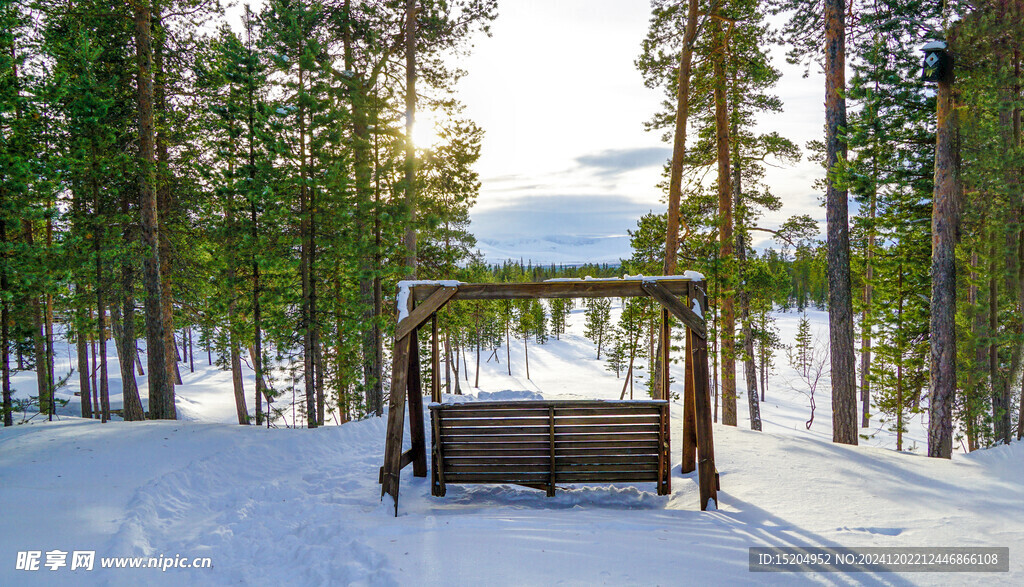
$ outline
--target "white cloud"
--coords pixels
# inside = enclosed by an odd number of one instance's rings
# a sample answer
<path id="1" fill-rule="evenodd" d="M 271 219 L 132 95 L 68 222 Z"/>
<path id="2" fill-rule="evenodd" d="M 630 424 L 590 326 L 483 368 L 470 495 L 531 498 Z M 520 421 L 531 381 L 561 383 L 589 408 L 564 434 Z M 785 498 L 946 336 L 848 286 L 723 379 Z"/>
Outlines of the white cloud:
<path id="1" fill-rule="evenodd" d="M 483 183 L 472 226 L 480 241 L 507 242 L 493 233 L 535 235 L 543 221 L 529 214 L 530 205 L 518 206 L 499 223 L 489 222 L 490 214 L 520 199 L 557 194 L 585 194 L 621 198 L 633 217 L 627 226 L 633 226 L 640 213 L 663 208 L 661 192 L 655 187 L 662 177 L 662 165 L 649 159 L 652 154 L 670 155 L 658 132 L 646 133 L 641 125 L 660 107 L 661 91 L 646 89 L 633 64 L 646 33 L 650 8 L 647 0 L 505 0 L 493 28 L 493 38 L 477 40 L 473 55 L 460 64 L 470 73 L 460 85 L 459 95 L 471 117 L 486 130 L 483 154 L 478 167 Z M 803 68 L 786 64 L 782 48 L 775 48 L 772 55 L 785 76 L 776 91 L 785 102 L 785 112 L 758 121 L 762 131 L 777 131 L 802 145 L 821 136 L 824 122 L 824 87 L 822 77 L 813 70 L 810 78 L 802 78 Z M 773 192 L 784 201 L 784 209 L 764 215 L 766 226 L 776 226 L 792 214 L 822 215 L 812 183 L 823 173 L 819 165 L 805 160 L 792 168 L 769 169 L 766 178 Z M 552 205 L 566 204 L 565 215 L 579 214 L 595 227 L 621 227 L 619 215 L 611 225 L 598 221 L 594 207 L 581 212 L 576 199 L 552 198 Z M 643 155 L 629 162 L 630 153 Z"/>

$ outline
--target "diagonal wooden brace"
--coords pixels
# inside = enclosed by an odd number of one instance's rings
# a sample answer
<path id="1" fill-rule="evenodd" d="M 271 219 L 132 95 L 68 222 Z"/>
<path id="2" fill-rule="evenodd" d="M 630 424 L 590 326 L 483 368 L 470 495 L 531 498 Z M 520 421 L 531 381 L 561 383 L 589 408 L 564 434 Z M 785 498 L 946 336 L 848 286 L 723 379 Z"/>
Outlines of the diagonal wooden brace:
<path id="1" fill-rule="evenodd" d="M 665 308 L 688 327 L 695 335 L 703 340 L 707 340 L 706 327 L 704 319 L 683 303 L 659 283 L 655 281 L 642 281 L 642 288 Z"/>

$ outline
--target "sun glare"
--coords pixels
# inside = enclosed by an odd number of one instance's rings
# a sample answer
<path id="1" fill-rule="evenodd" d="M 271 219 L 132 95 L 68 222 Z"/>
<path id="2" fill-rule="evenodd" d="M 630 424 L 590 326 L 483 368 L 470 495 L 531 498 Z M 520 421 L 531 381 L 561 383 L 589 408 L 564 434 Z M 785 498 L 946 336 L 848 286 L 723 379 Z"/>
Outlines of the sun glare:
<path id="1" fill-rule="evenodd" d="M 440 139 L 437 130 L 437 122 L 435 117 L 432 112 L 417 112 L 413 128 L 413 143 L 417 149 L 429 149 L 437 145 Z"/>

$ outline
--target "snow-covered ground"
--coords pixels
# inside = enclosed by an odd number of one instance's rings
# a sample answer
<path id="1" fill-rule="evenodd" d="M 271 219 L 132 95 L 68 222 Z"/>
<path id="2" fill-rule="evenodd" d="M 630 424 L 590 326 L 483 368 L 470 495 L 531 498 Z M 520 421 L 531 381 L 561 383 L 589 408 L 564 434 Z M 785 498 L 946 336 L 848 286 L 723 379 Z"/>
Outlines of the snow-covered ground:
<path id="1" fill-rule="evenodd" d="M 717 511 L 699 512 L 695 474 L 673 476 L 671 496 L 657 496 L 653 484 L 572 487 L 546 499 L 543 492 L 515 486 L 449 486 L 446 498 L 431 497 L 428 482 L 403 470 L 400 516 L 380 500 L 377 472 L 382 462 L 385 422 L 378 418 L 315 430 L 232 426 L 235 416 L 229 375 L 206 365 L 205 354 L 177 391 L 179 414 L 188 421 L 101 424 L 77 418 L 76 374 L 61 393 L 72 400 L 58 422 L 34 421 L 0 431 L 0 502 L 5 508 L 0 543 L 0 584 L 77 583 L 146 584 L 579 584 L 834 583 L 945 584 L 981 580 L 1024 585 L 1024 443 L 939 460 L 923 457 L 925 421 L 912 420 L 907 446 L 917 445 L 917 452 L 895 452 L 893 436 L 879 424 L 859 448 L 832 444 L 828 382 L 816 391 L 818 410 L 809 432 L 807 398 L 781 352 L 762 409 L 765 432 L 715 425 L 716 457 L 722 484 Z M 1010 572 L 993 574 L 881 573 L 833 574 L 749 573 L 747 548 L 757 546 L 989 546 L 1010 548 Z M 530 346 L 530 381 L 524 375 L 521 340 L 512 344 L 512 376 L 508 376 L 504 349 L 481 369 L 480 397 L 618 398 L 623 383 L 596 361 L 594 346 L 582 337 L 582 311 L 575 311 L 563 340 Z M 97 558 L 117 556 L 211 558 L 212 568 L 70 570 L 45 568 L 46 551 L 95 551 Z M 16 570 L 18 552 L 41 551 L 39 571 Z M 799 315 L 780 314 L 783 341 L 794 340 Z M 673 406 L 673 456 L 680 458 L 680 408 Z M 20 397 L 34 392 L 32 374 L 20 373 L 14 381 Z M 111 361 L 112 404 L 120 404 L 117 364 Z M 809 314 L 825 341 L 825 314 Z M 741 426 L 746 424 L 746 395 L 739 402 Z M 59 345 L 57 356 L 71 356 Z"/>

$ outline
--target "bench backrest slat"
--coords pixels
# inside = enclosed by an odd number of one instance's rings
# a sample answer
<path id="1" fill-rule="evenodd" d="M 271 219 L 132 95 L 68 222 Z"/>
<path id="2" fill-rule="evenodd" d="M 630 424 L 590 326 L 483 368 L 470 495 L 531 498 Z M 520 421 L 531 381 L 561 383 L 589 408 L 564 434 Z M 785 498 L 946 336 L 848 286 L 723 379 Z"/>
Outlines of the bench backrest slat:
<path id="1" fill-rule="evenodd" d="M 545 401 L 477 402 L 461 404 L 431 404 L 435 450 L 435 495 L 444 495 L 444 483 L 514 483 L 547 488 L 551 496 L 556 482 L 657 482 L 660 494 L 668 491 L 668 403 L 663 401 L 610 402 L 598 401 Z"/>

